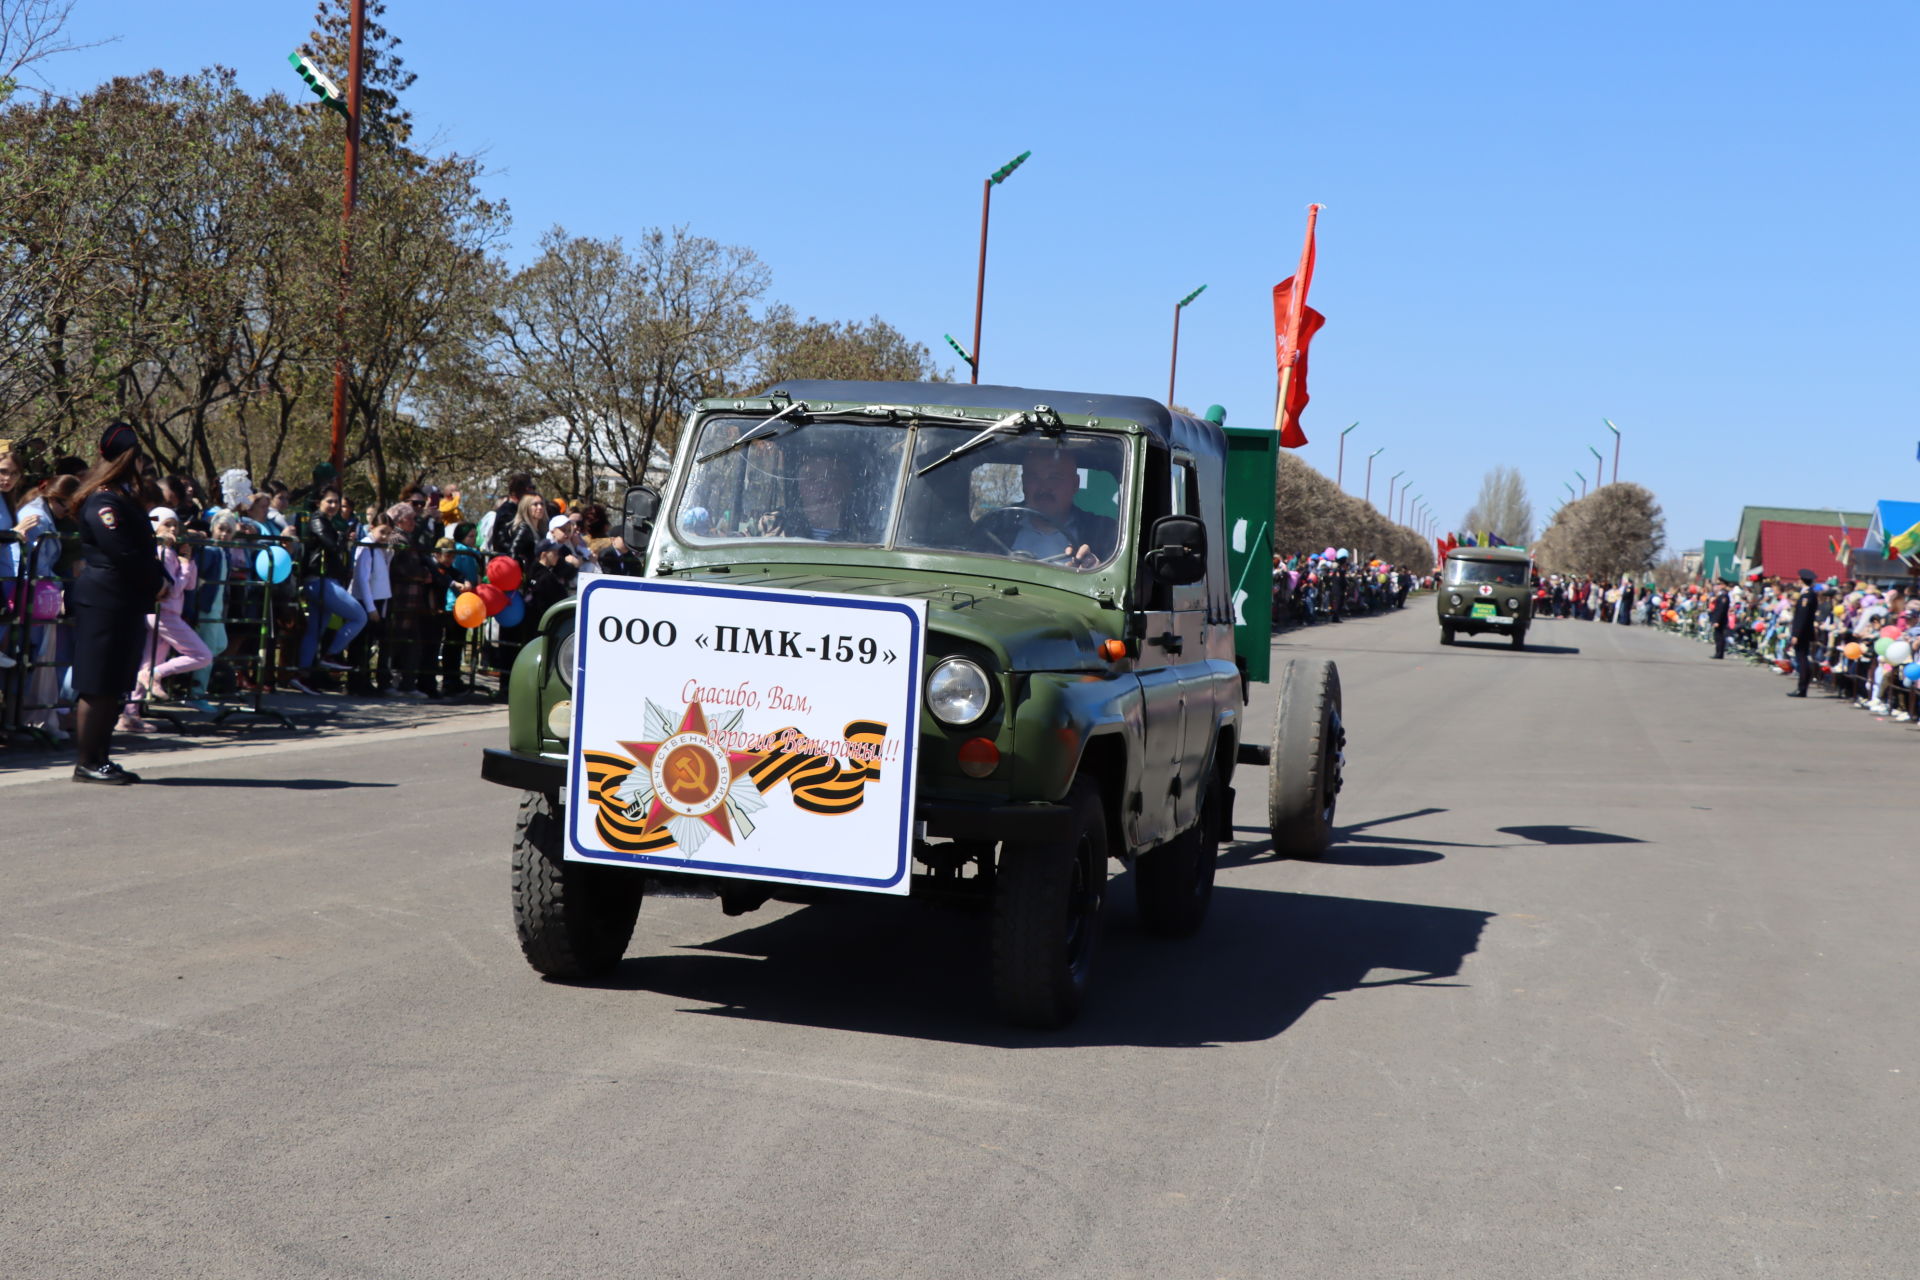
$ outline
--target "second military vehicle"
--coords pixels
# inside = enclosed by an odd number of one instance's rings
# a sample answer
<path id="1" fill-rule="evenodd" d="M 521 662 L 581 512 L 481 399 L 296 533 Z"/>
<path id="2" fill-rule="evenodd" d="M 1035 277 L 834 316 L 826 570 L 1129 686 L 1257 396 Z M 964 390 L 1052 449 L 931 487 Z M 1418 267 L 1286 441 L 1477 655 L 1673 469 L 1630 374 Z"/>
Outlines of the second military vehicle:
<path id="1" fill-rule="evenodd" d="M 1442 644 L 1453 644 L 1457 635 L 1498 634 L 1507 636 L 1515 649 L 1523 647 L 1531 619 L 1532 599 L 1532 559 L 1525 549 L 1501 547 L 1459 547 L 1449 553 L 1436 595 Z"/>

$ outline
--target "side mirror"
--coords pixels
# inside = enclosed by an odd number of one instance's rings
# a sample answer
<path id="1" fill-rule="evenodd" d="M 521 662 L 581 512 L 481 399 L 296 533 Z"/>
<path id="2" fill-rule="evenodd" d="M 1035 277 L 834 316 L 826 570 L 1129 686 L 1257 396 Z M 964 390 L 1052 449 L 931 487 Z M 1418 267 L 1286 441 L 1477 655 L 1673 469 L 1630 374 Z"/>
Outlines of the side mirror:
<path id="1" fill-rule="evenodd" d="M 645 485 L 636 485 L 628 488 L 623 499 L 621 537 L 630 551 L 637 555 L 644 555 L 652 534 L 652 524 L 659 511 L 661 498 L 658 492 Z"/>
<path id="2" fill-rule="evenodd" d="M 1149 550 L 1146 558 L 1155 581 L 1170 586 L 1189 585 L 1203 580 L 1206 574 L 1206 531 L 1203 522 L 1195 516 L 1169 515 L 1155 520 L 1149 534 Z"/>

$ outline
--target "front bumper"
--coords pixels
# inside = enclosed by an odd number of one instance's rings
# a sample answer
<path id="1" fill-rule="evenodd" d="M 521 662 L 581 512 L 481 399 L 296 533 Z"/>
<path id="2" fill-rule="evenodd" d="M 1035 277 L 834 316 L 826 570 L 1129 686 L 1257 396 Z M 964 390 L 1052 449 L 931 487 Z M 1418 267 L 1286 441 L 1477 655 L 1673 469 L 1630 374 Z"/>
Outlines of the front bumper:
<path id="1" fill-rule="evenodd" d="M 1065 805 L 1042 803 L 971 804 L 953 801 L 921 800 L 916 805 L 916 820 L 925 823 L 927 836 L 944 839 L 997 841 L 1012 838 L 1035 842 L 1064 842 L 1072 835 L 1072 810 Z M 519 790 L 559 794 L 566 784 L 565 762 L 508 749 L 484 748 L 481 771 L 483 780 Z"/>

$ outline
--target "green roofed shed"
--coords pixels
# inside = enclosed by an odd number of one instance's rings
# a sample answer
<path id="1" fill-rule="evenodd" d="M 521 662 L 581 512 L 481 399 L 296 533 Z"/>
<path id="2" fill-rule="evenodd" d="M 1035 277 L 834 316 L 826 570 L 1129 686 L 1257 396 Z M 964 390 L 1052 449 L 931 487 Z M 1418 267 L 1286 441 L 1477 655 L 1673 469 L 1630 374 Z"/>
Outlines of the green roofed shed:
<path id="1" fill-rule="evenodd" d="M 1708 581 L 1722 580 L 1737 580 L 1739 576 L 1736 552 L 1736 542 L 1732 540 L 1708 540 L 1704 543 L 1699 571 L 1702 578 Z"/>

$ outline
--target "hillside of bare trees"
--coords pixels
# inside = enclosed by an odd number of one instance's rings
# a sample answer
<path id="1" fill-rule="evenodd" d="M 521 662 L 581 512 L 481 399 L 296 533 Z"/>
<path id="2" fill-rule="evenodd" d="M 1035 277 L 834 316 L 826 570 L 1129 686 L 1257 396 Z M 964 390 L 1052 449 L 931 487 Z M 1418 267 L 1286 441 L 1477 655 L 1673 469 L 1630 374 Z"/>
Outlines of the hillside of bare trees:
<path id="1" fill-rule="evenodd" d="M 1287 450 L 1280 451 L 1275 507 L 1274 548 L 1283 558 L 1305 552 L 1318 552 L 1329 546 L 1352 550 L 1361 562 L 1375 558 L 1391 563 L 1425 570 L 1434 560 L 1433 544 L 1415 530 L 1393 522 L 1366 501 L 1341 491 L 1330 479 Z"/>
<path id="2" fill-rule="evenodd" d="M 1595 577 L 1605 582 L 1626 575 L 1639 575 L 1654 567 L 1666 543 L 1663 513 L 1651 490 L 1627 481 L 1603 486 L 1582 498 L 1562 506 L 1533 548 L 1536 560 L 1544 571 Z"/>

